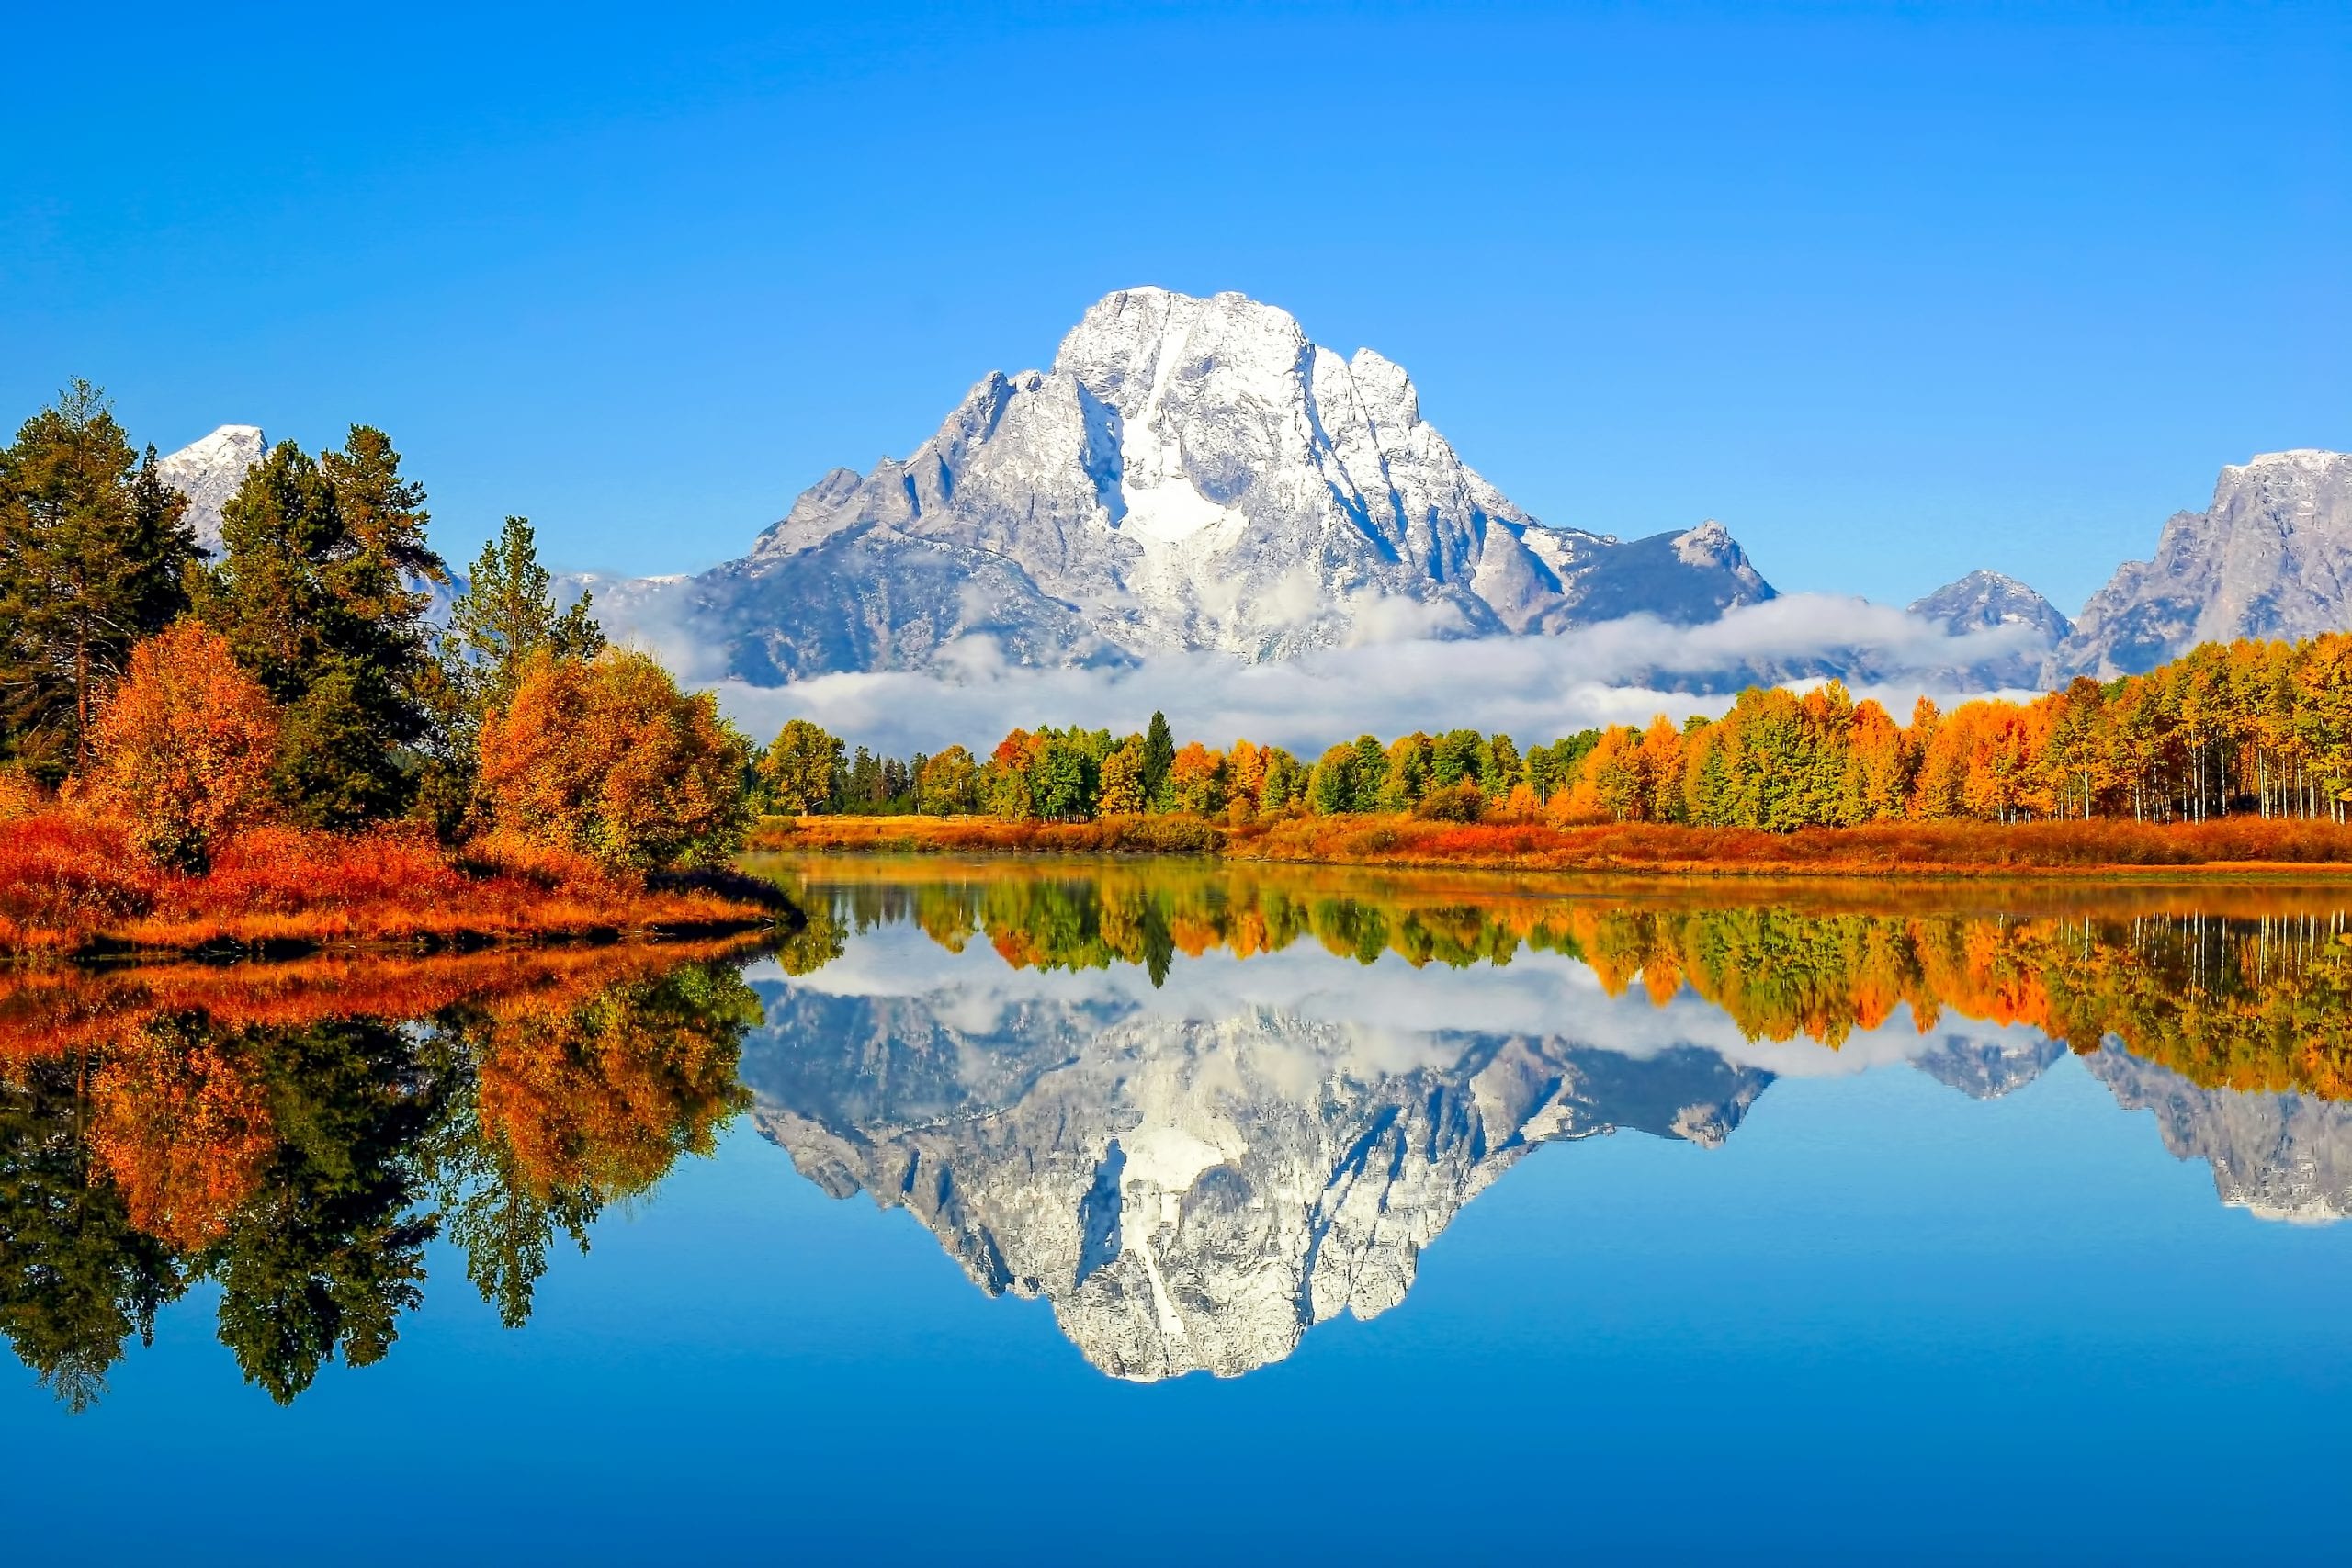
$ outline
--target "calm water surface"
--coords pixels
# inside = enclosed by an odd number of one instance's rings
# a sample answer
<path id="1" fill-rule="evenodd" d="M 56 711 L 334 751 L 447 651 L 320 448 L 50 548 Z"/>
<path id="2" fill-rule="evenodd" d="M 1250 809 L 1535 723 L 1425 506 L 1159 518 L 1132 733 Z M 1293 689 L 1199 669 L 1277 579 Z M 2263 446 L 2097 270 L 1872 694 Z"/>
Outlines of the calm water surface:
<path id="1" fill-rule="evenodd" d="M 1642 889 L 1140 863 L 1036 866 L 838 861 L 773 864 L 810 911 L 806 930 L 764 946 L 0 976 L 0 1324 L 17 1358 L 0 1404 L 17 1498 L 6 1556 L 28 1562 L 1256 1561 L 1555 1559 L 1625 1550 L 1670 1560 L 2344 1561 L 2332 1493 L 2352 1385 L 2352 954 L 2343 890 L 1845 886 Z"/>

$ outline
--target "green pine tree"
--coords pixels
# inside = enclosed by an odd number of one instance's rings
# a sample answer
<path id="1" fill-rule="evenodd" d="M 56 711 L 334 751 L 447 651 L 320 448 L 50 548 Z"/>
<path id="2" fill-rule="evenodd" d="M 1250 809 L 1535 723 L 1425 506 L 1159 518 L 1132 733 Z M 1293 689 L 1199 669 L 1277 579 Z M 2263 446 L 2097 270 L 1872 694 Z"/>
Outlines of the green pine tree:
<path id="1" fill-rule="evenodd" d="M 198 550 L 185 518 L 187 501 L 160 479 L 153 447 L 138 457 L 97 389 L 78 381 L 25 424 L 0 457 L 0 754 L 12 756 L 51 783 L 85 760 L 89 727 L 105 683 L 119 674 L 132 644 L 163 627 L 187 604 L 182 581 Z"/>
<path id="2" fill-rule="evenodd" d="M 344 829 L 396 814 L 414 800 L 428 760 L 446 746 L 447 707 L 424 617 L 431 600 L 421 584 L 447 581 L 447 569 L 424 543 L 424 491 L 399 474 L 399 456 L 380 431 L 354 425 L 345 447 L 314 460 L 290 443 L 282 444 L 253 468 L 223 511 L 223 558 L 197 582 L 195 610 L 225 637 L 239 660 L 288 711 L 278 762 L 278 780 L 287 806 L 299 818 L 317 826 Z"/>
<path id="3" fill-rule="evenodd" d="M 605 647 L 605 638 L 591 613 L 592 596 L 583 594 L 579 602 L 559 615 L 552 592 L 552 577 L 537 558 L 534 529 L 525 517 L 508 516 L 500 538 L 486 544 L 473 566 L 466 591 L 452 605 L 450 635 L 444 641 L 444 659 L 467 694 L 476 716 L 503 708 L 512 696 L 529 656 L 544 649 L 559 658 L 593 658 Z"/>
<path id="4" fill-rule="evenodd" d="M 1155 710 L 1145 736 L 1142 763 L 1142 792 L 1148 809 L 1167 810 L 1167 782 L 1176 750 L 1170 727 L 1162 712 Z"/>

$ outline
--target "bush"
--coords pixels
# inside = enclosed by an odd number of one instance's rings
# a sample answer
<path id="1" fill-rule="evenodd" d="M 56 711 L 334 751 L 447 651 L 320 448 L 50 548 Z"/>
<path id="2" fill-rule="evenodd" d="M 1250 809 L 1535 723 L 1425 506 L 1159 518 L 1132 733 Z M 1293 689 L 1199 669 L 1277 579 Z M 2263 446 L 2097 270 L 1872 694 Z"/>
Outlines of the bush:
<path id="1" fill-rule="evenodd" d="M 1411 815 L 1420 820 L 1467 823 L 1480 820 L 1486 806 L 1484 795 L 1474 782 L 1465 779 L 1453 785 L 1431 791 L 1414 806 Z"/>
<path id="2" fill-rule="evenodd" d="M 279 732 L 278 713 L 262 687 L 237 664 L 225 640 L 198 622 L 185 620 L 133 648 L 125 679 L 93 725 L 95 757 L 85 796 L 93 808 L 126 828 L 132 847 L 158 864 L 201 872 L 218 843 L 235 831 L 266 819 L 270 812 L 270 773 Z"/>
<path id="3" fill-rule="evenodd" d="M 635 872 L 722 863 L 741 845 L 750 817 L 744 781 L 750 748 L 720 717 L 711 694 L 683 694 L 662 665 L 642 654 L 611 649 L 592 661 L 537 655 L 527 666 L 507 710 L 490 715 L 482 727 L 479 789 L 497 834 L 588 855 L 614 870 Z"/>

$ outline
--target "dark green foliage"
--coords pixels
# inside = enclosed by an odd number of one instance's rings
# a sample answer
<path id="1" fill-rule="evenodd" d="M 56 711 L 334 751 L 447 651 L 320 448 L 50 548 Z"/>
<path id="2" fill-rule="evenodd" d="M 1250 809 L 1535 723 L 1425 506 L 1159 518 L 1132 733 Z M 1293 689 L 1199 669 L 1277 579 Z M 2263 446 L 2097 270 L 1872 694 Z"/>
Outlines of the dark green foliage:
<path id="1" fill-rule="evenodd" d="M 110 1182 L 94 1179 L 84 1133 L 90 1112 L 83 1089 L 92 1064 L 79 1055 L 29 1063 L 0 1079 L 0 1328 L 27 1365 L 72 1409 L 84 1410 L 104 1393 L 106 1376 L 133 1335 L 150 1341 L 157 1311 L 184 1292 L 189 1276 L 165 1245 L 131 1225 L 126 1201 Z"/>
<path id="2" fill-rule="evenodd" d="M 13 757 L 52 783 L 85 758 L 87 729 L 105 683 L 119 675 L 132 643 L 164 627 L 187 604 L 183 580 L 198 550 L 184 519 L 186 502 L 159 479 L 153 449 L 139 458 L 96 389 L 79 381 L 22 426 L 14 443 L 0 454 L 0 756 Z"/>
<path id="3" fill-rule="evenodd" d="M 424 491 L 399 475 L 399 457 L 379 431 L 354 425 L 344 448 L 313 460 L 290 443 L 281 444 L 253 469 L 223 511 L 223 558 L 197 583 L 196 612 L 223 635 L 239 660 L 289 712 L 277 768 L 288 808 L 301 820 L 346 827 L 396 814 L 415 799 L 429 758 L 445 748 L 450 713 L 442 671 L 431 657 L 423 615 L 430 601 L 416 581 L 447 581 L 446 569 L 424 544 Z"/>
<path id="4" fill-rule="evenodd" d="M 1146 732 L 1141 781 L 1144 797 L 1151 809 L 1165 809 L 1165 795 L 1169 774 L 1176 750 L 1170 728 L 1162 712 L 1155 710 Z"/>
<path id="5" fill-rule="evenodd" d="M 526 661 L 542 648 L 559 658 L 592 659 L 605 648 L 605 637 L 591 612 L 593 596 L 587 595 L 559 615 L 552 592 L 552 577 L 537 558 L 534 531 L 526 518 L 508 516 L 499 539 L 487 543 L 472 567 L 466 592 L 454 601 L 443 655 L 477 719 L 482 713 L 502 709 L 512 698 Z"/>
<path id="6" fill-rule="evenodd" d="M 415 1041 L 397 1026 L 370 1021 L 338 1021 L 300 1030 L 248 1032 L 268 1071 L 272 1118 L 281 1141 L 257 1198 L 242 1209 L 211 1255 L 220 1283 L 220 1337 L 234 1353 L 246 1376 L 283 1404 L 310 1386 L 322 1364 L 339 1351 L 346 1365 L 361 1367 L 381 1359 L 397 1337 L 399 1315 L 422 1302 L 423 1247 L 437 1229 L 436 1220 L 413 1212 L 423 1186 L 413 1148 L 442 1111 L 446 1079 L 420 1070 Z"/>

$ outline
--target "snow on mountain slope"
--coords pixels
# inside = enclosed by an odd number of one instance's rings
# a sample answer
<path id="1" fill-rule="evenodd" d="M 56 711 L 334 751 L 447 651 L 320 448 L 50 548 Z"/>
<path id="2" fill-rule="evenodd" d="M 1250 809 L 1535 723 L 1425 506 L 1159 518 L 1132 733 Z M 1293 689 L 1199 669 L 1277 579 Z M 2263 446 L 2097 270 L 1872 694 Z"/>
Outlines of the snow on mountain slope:
<path id="1" fill-rule="evenodd" d="M 1538 524 L 1471 468 L 1419 414 L 1418 392 L 1402 368 L 1366 348 L 1347 359 L 1310 341 L 1288 313 L 1233 293 L 1203 299 L 1143 288 L 1102 299 L 1065 338 L 1050 370 L 984 377 L 929 442 L 862 475 L 836 468 L 807 491 L 747 555 L 673 591 L 665 608 L 723 651 L 726 671 L 764 684 L 827 671 L 922 667 L 960 637 L 986 632 L 1020 665 L 1117 663 L 1160 651 L 1214 649 L 1255 661 L 1395 636 L 1551 632 L 1641 611 L 1689 625 L 1774 595 L 1720 524 L 1635 541 Z"/>
<path id="2" fill-rule="evenodd" d="M 2035 685 L 2054 648 L 2072 633 L 2072 624 L 2042 595 L 2023 582 L 1997 572 L 1978 570 L 1908 605 L 1908 613 L 1958 637 L 1976 634 L 1981 641 L 1998 641 L 2002 650 L 1986 654 L 1966 669 L 1951 671 L 1964 683 L 1992 688 L 2021 688 Z"/>
<path id="3" fill-rule="evenodd" d="M 228 424 L 159 460 L 158 472 L 163 480 L 189 498 L 188 520 L 202 548 L 215 552 L 220 547 L 222 507 L 240 487 L 248 469 L 266 455 L 266 446 L 262 429 L 250 425 Z"/>

